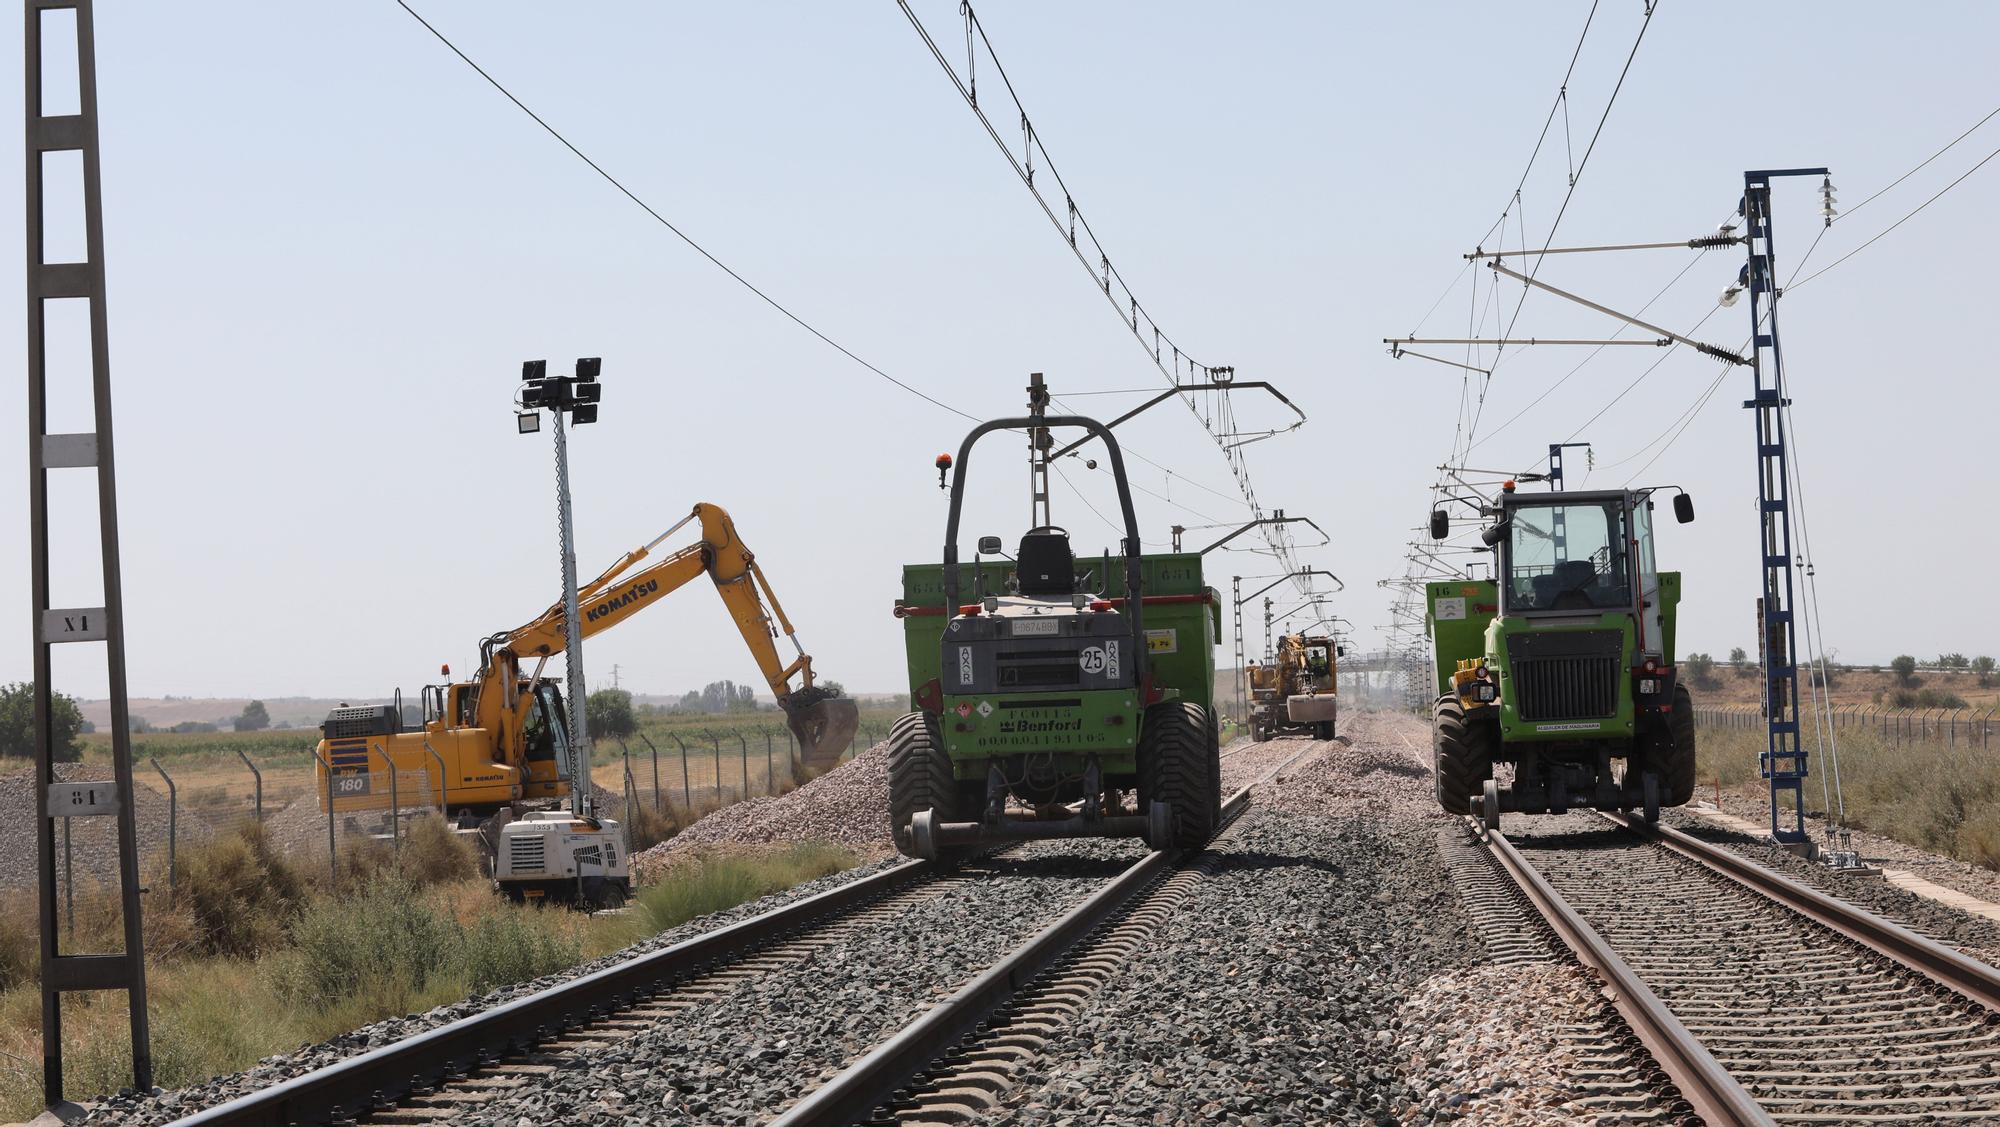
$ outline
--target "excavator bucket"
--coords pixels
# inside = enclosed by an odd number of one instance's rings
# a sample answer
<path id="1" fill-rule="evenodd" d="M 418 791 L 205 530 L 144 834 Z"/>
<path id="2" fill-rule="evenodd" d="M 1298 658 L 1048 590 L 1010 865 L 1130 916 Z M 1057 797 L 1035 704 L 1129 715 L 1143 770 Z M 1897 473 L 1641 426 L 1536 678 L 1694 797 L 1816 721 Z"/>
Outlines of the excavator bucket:
<path id="1" fill-rule="evenodd" d="M 859 707 L 854 699 L 842 697 L 825 697 L 809 703 L 796 704 L 788 710 L 788 726 L 798 741 L 805 766 L 814 774 L 822 773 L 836 766 L 853 741 L 860 722 Z"/>

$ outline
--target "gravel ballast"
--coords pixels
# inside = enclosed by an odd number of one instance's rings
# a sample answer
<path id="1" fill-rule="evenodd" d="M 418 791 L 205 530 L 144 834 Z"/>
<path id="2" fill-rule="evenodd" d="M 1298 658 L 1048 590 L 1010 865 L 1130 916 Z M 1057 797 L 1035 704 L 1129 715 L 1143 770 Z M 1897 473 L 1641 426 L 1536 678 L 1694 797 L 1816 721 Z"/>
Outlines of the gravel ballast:
<path id="1" fill-rule="evenodd" d="M 633 857 L 635 875 L 643 884 L 665 867 L 675 854 L 707 847 L 760 846 L 821 841 L 844 846 L 866 857 L 885 856 L 894 850 L 888 823 L 887 744 L 879 743 L 861 751 L 838 767 L 781 796 L 752 798 L 710 813 L 667 841 Z"/>
<path id="2" fill-rule="evenodd" d="M 891 923 L 856 935 L 843 945 L 819 950 L 798 964 L 747 980 L 676 1020 L 658 1023 L 612 1046 L 580 1052 L 528 1086 L 461 1116 L 458 1122 L 514 1127 L 520 1124 L 731 1124 L 761 1122 L 888 1036 L 1143 855 L 1143 848 L 1130 841 L 1072 841 L 1024 846 L 1017 857 L 974 864 L 942 894 L 912 905 Z"/>
<path id="3" fill-rule="evenodd" d="M 1295 1123 L 1400 1122 L 1430 1101 L 1434 1090 L 1411 1076 L 1404 1003 L 1427 979 L 1462 970 L 1481 956 L 1435 842 L 1439 823 L 1427 776 L 1376 719 L 1364 715 L 1344 722 L 1353 746 L 1326 743 L 1258 796 L 1236 832 L 1218 844 L 1214 869 L 1146 950 L 1086 1004 L 1005 1100 L 1000 1122 L 1027 1124 Z M 1295 752 L 1302 741 L 1277 740 L 1258 750 Z"/>
<path id="4" fill-rule="evenodd" d="M 1593 977 L 1574 965 L 1543 963 L 1502 967 L 1489 965 L 1441 974 L 1421 984 L 1401 1007 L 1399 1047 L 1408 1062 L 1422 1122 L 1447 1117 L 1462 1123 L 1514 1127 L 1552 1127 L 1600 1123 L 1603 1112 L 1572 1106 L 1582 1095 L 1569 1077 L 1603 1049 L 1567 1042 L 1555 1034 L 1553 1016 L 1602 1010 L 1601 988 Z"/>
<path id="5" fill-rule="evenodd" d="M 1957 948 L 1975 958 L 2000 966 L 2000 924 L 1896 887 L 1875 876 L 1836 873 L 1823 864 L 1808 861 L 1778 847 L 1710 823 L 1693 814 L 1672 810 L 1663 812 L 1663 823 L 1703 840 L 1718 844 L 1831 896 L 1856 904 L 1892 921 Z"/>

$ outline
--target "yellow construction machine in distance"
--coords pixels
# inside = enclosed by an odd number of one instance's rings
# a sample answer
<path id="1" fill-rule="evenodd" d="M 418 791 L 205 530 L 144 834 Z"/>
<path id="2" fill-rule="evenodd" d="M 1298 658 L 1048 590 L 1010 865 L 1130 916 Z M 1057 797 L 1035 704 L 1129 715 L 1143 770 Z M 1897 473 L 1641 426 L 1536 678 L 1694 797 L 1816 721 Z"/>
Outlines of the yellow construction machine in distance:
<path id="1" fill-rule="evenodd" d="M 321 807 L 341 813 L 387 809 L 392 796 L 380 773 L 392 769 L 403 779 L 422 775 L 434 789 L 428 796 L 398 795 L 403 806 L 445 805 L 451 815 L 475 819 L 521 802 L 561 798 L 570 794 L 567 707 L 556 679 L 545 674 L 549 659 L 564 651 L 561 600 L 530 622 L 482 641 L 477 679 L 424 687 L 421 725 L 409 729 L 398 704 L 336 708 L 322 725 L 317 782 Z M 701 574 L 709 575 L 786 718 L 808 768 L 821 772 L 839 762 L 859 726 L 857 704 L 816 684 L 811 656 L 804 651 L 770 585 L 723 508 L 699 502 L 688 516 L 578 589 L 582 636 L 586 638 L 624 622 Z M 642 568 L 654 548 L 691 522 L 699 522 L 701 540 Z M 798 655 L 786 663 L 774 644 L 782 631 Z M 576 764 L 574 773 L 587 777 L 588 764 Z"/>
<path id="2" fill-rule="evenodd" d="M 1330 636 L 1285 634 L 1279 638 L 1273 661 L 1262 665 L 1253 664 L 1248 668 L 1250 728 L 1253 741 L 1263 741 L 1288 732 L 1298 732 L 1320 740 L 1331 740 L 1335 737 L 1337 720 L 1337 664 L 1343 649 Z"/>

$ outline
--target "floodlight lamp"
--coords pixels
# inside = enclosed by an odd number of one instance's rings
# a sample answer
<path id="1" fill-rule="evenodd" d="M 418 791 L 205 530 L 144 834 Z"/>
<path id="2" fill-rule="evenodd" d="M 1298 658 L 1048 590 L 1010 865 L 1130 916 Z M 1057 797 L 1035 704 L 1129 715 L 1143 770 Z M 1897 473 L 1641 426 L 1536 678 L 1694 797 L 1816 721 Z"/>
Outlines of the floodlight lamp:
<path id="1" fill-rule="evenodd" d="M 601 400 L 601 384 L 594 381 L 576 383 L 573 388 L 573 400 L 577 403 L 595 404 Z"/>
<path id="2" fill-rule="evenodd" d="M 601 369 L 601 357 L 589 357 L 587 358 L 578 358 L 575 367 L 575 377 L 580 380 L 597 380 Z"/>
<path id="3" fill-rule="evenodd" d="M 540 413 L 537 409 L 517 412 L 517 423 L 518 433 L 524 434 L 535 433 L 539 431 Z"/>
<path id="4" fill-rule="evenodd" d="M 522 381 L 527 382 L 538 381 L 546 377 L 546 361 L 542 360 L 524 361 L 522 372 Z"/>
<path id="5" fill-rule="evenodd" d="M 570 417 L 573 424 L 580 425 L 597 422 L 598 410 L 597 404 L 592 403 L 575 405 L 571 410 Z"/>

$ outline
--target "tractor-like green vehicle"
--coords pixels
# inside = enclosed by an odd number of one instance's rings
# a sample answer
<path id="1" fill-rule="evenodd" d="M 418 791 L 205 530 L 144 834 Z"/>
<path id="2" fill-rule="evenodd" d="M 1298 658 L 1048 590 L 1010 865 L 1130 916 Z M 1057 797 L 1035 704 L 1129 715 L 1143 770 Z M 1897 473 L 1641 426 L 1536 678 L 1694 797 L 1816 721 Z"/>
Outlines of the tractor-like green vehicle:
<path id="1" fill-rule="evenodd" d="M 990 842 L 1025 838 L 1142 836 L 1154 847 L 1198 847 L 1213 835 L 1221 815 L 1218 725 L 1212 707 L 1220 598 L 1203 583 L 1200 554 L 1143 555 L 1121 451 L 1109 428 L 1093 419 L 1037 414 L 986 422 L 968 433 L 956 459 L 939 458 L 940 474 L 952 472 L 942 562 L 907 565 L 895 613 L 904 623 L 913 710 L 893 725 L 889 753 L 891 819 L 896 845 L 906 855 L 933 859 Z M 1076 559 L 1067 531 L 1047 524 L 1027 530 L 1010 562 L 998 536 L 981 536 L 972 564 L 960 563 L 958 539 L 968 466 L 977 440 L 996 431 L 1027 430 L 1045 462 L 1049 429 L 1080 428 L 1102 441 L 1116 483 L 1125 536 L 1118 552 Z"/>
<path id="2" fill-rule="evenodd" d="M 1427 626 L 1434 648 L 1438 695 L 1432 715 L 1437 802 L 1449 813 L 1478 813 L 1488 826 L 1497 826 L 1500 812 L 1561 813 L 1573 808 L 1640 811 L 1647 822 L 1657 821 L 1660 808 L 1689 802 L 1696 784 L 1694 719 L 1689 691 L 1675 677 L 1675 629 L 1681 575 L 1656 570 L 1652 489 L 1520 494 L 1510 482 L 1483 515 L 1494 521 L 1482 534 L 1493 551 L 1493 579 L 1440 581 L 1427 584 Z M 1673 499 L 1676 518 L 1683 523 L 1693 519 L 1692 501 L 1684 492 Z M 1449 519 L 1441 509 L 1430 518 L 1433 538 L 1448 535 Z M 1511 764 L 1511 784 L 1503 786 L 1494 769 Z"/>

